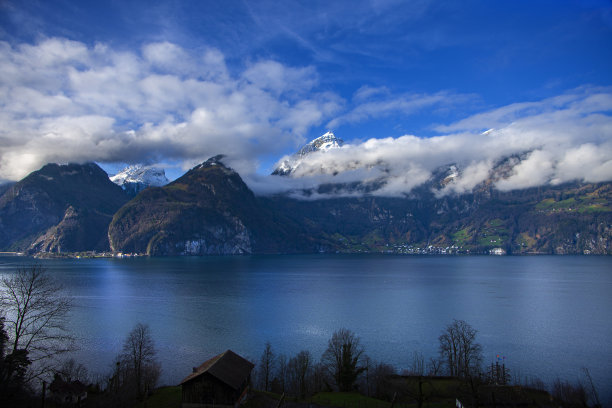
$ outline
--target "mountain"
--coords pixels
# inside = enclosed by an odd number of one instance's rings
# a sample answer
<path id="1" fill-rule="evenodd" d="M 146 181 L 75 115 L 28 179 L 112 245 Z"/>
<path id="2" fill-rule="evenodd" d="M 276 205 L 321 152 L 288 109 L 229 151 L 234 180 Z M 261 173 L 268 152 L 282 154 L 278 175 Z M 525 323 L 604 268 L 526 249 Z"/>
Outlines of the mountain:
<path id="1" fill-rule="evenodd" d="M 0 198 L 0 249 L 6 251 L 52 252 L 94 250 L 105 250 L 109 249 L 106 231 L 113 215 L 128 199 L 124 192 L 109 180 L 108 176 L 100 167 L 93 163 L 60 165 L 56 164 L 48 164 L 11 186 Z"/>
<path id="2" fill-rule="evenodd" d="M 315 244 L 309 239 L 300 226 L 263 206 L 235 171 L 222 164 L 223 156 L 216 156 L 197 166 L 175 181 L 163 187 L 143 190 L 115 214 L 109 228 L 109 238 L 112 249 L 116 251 L 144 253 L 151 255 L 212 255 L 262 253 L 311 252 L 315 250 Z"/>
<path id="3" fill-rule="evenodd" d="M 314 152 L 325 151 L 332 149 L 340 148 L 344 144 L 343 140 L 338 138 L 330 131 L 313 140 L 301 148 L 298 152 L 291 156 L 282 160 L 272 173 L 274 175 L 288 175 L 296 170 L 300 165 L 306 156 Z"/>
<path id="4" fill-rule="evenodd" d="M 439 253 L 483 253 L 612 254 L 612 185 L 608 183 L 592 184 L 576 183 L 505 192 L 496 190 L 491 180 L 504 174 L 520 157 L 503 160 L 495 166 L 490 180 L 479 185 L 468 193 L 440 194 L 442 190 L 455 183 L 462 170 L 458 165 L 452 164 L 439 169 L 428 183 L 406 197 L 375 197 L 362 190 L 362 196 L 312 200 L 296 199 L 286 195 L 255 197 L 236 172 L 224 165 L 221 157 L 215 157 L 189 171 L 186 175 L 164 187 L 147 189 L 123 207 L 115 216 L 108 230 L 112 248 L 117 251 L 146 253 L 152 255 L 192 255 L 295 252 L 348 252 Z M 319 187 L 319 192 L 339 188 L 332 184 Z"/>
<path id="5" fill-rule="evenodd" d="M 465 169 L 459 164 L 453 163 L 433 171 L 431 179 L 407 195 L 398 197 L 379 197 L 374 194 L 385 182 L 330 184 L 320 186 L 312 193 L 327 194 L 327 199 L 310 199 L 306 190 L 299 200 L 295 195 L 255 196 L 235 171 L 224 164 L 222 156 L 216 156 L 193 168 L 180 178 L 162 187 L 148 187 L 131 199 L 95 164 L 47 165 L 8 188 L 0 198 L 0 251 L 73 251 L 110 249 L 114 251 L 144 253 L 151 255 L 203 255 L 312 252 L 385 252 L 415 254 L 427 253 L 592 254 L 612 254 L 612 183 L 570 183 L 503 192 L 495 187 L 497 181 L 507 178 L 526 155 L 502 159 L 494 165 L 487 179 L 469 190 L 459 183 Z M 347 191 L 358 193 L 351 196 L 337 196 Z"/>
<path id="6" fill-rule="evenodd" d="M 506 192 L 501 192 L 489 186 L 471 193 L 438 197 L 431 191 L 423 190 L 418 197 L 379 197 L 371 196 L 335 198 L 323 200 L 302 200 L 281 196 L 267 198 L 267 206 L 300 225 L 308 226 L 310 235 L 316 238 L 326 251 L 350 252 L 437 253 L 478 253 L 503 252 L 511 254 L 545 253 L 550 254 L 612 254 L 612 183 L 591 184 L 573 183 L 559 186 L 553 186 Z"/>
<path id="7" fill-rule="evenodd" d="M 434 169 L 429 180 L 400 197 L 377 197 L 376 193 L 390 181 L 384 171 L 379 178 L 366 181 L 334 182 L 333 170 L 321 168 L 322 172 L 330 175 L 327 183 L 311 188 L 291 192 L 294 198 L 284 195 L 266 198 L 268 206 L 297 224 L 309 226 L 309 232 L 326 250 L 344 252 L 449 253 L 499 253 L 612 254 L 612 187 L 610 183 L 589 184 L 577 182 L 504 192 L 496 189 L 497 183 L 505 182 L 514 175 L 516 169 L 532 152 L 526 152 L 503 158 L 492 164 L 488 177 L 474 185 L 469 184 L 469 169 L 460 163 L 453 163 Z M 273 174 L 289 176 L 310 159 L 312 153 L 341 147 L 343 143 L 330 132 L 309 143 L 295 154 L 282 161 Z M 311 197 L 324 197 L 315 200 Z"/>
<path id="8" fill-rule="evenodd" d="M 12 182 L 6 182 L 1 184 L 0 185 L 0 196 L 1 196 L 11 187 L 16 183 Z"/>
<path id="9" fill-rule="evenodd" d="M 153 167 L 144 166 L 139 164 L 140 165 L 135 165 L 129 166 L 113 176 L 110 177 L 110 180 L 121 187 L 129 195 L 133 197 L 141 191 L 149 187 L 160 187 L 169 183 L 169 181 L 166 176 L 164 169 Z"/>

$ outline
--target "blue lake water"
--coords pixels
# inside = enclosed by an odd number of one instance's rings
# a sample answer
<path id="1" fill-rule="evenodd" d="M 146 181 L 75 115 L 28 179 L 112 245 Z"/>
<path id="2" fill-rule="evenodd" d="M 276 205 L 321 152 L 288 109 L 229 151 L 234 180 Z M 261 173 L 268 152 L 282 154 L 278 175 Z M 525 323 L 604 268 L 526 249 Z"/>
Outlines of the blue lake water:
<path id="1" fill-rule="evenodd" d="M 349 328 L 360 337 L 368 355 L 375 360 L 387 362 L 399 369 L 408 368 L 413 350 L 429 357 L 438 356 L 438 335 L 454 318 L 465 320 L 478 330 L 477 340 L 482 344 L 486 363 L 492 362 L 497 354 L 502 354 L 515 377 L 535 376 L 549 382 L 558 377 L 572 381 L 582 377 L 581 367 L 588 367 L 604 400 L 612 402 L 612 281 L 612 257 L 559 256 L 507 257 L 471 256 L 457 257 L 366 255 L 298 255 L 191 258 L 161 258 L 62 260 L 41 261 L 64 285 L 74 300 L 69 329 L 78 337 L 81 349 L 75 356 L 94 373 L 110 372 L 113 357 L 120 352 L 123 340 L 137 322 L 147 323 L 151 328 L 163 370 L 162 383 L 177 384 L 195 366 L 212 356 L 229 348 L 256 361 L 259 357 L 266 341 L 270 341 L 276 353 L 294 354 L 306 348 L 317 358 L 322 354 L 332 333 L 339 328 Z M 18 266 L 33 262 L 24 258 L 0 258 L 0 274 L 10 273 Z"/>

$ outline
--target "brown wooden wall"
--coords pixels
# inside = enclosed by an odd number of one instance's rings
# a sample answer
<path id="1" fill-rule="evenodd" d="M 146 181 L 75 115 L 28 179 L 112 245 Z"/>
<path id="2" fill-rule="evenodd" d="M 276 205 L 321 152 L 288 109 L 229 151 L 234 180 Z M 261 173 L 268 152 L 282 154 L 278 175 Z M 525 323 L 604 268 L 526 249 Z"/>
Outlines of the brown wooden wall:
<path id="1" fill-rule="evenodd" d="M 201 404 L 234 405 L 240 396 L 243 390 L 235 391 L 230 387 L 209 374 L 205 373 L 182 385 L 182 403 Z"/>

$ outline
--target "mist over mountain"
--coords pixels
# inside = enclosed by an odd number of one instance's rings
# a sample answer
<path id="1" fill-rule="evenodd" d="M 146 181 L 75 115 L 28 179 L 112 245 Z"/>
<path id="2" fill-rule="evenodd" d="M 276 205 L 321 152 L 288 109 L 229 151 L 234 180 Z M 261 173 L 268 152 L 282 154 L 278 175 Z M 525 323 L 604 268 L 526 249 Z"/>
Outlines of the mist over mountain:
<path id="1" fill-rule="evenodd" d="M 579 182 L 593 183 L 606 182 L 612 180 L 612 144 L 605 136 L 609 130 L 599 115 L 587 113 L 593 109 L 592 102 L 568 99 L 515 107 L 505 112 L 492 112 L 486 116 L 487 122 L 501 126 L 474 135 L 475 128 L 482 127 L 486 118 L 475 118 L 471 121 L 443 128 L 459 132 L 443 136 L 424 138 L 407 135 L 396 138 L 370 139 L 363 142 L 338 144 L 326 149 L 309 148 L 282 159 L 272 174 L 277 192 L 289 191 L 296 196 L 304 191 L 309 199 L 367 194 L 385 197 L 408 197 L 416 190 L 431 183 L 440 173 L 453 168 L 453 176 L 443 185 L 433 186 L 438 196 L 470 193 L 485 183 L 500 191 L 509 191 Z M 255 182 L 253 189 L 265 193 L 265 181 Z M 547 105 L 564 108 L 553 113 Z M 581 133 L 576 129 L 583 126 L 588 127 L 588 131 Z M 360 187 L 345 189 L 338 186 L 356 186 Z M 529 116 L 522 117 L 529 108 Z M 331 184 L 337 188 L 328 189 Z"/>

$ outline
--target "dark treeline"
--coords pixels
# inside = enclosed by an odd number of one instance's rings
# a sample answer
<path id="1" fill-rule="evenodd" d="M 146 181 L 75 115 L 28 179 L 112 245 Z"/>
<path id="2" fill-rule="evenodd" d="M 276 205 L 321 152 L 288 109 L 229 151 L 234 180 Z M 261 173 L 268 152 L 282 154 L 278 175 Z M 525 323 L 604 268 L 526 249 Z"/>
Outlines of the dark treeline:
<path id="1" fill-rule="evenodd" d="M 572 407 L 602 407 L 588 370 L 584 369 L 584 380 L 573 383 L 556 379 L 549 389 L 542 380 L 535 378 L 523 379 L 514 377 L 502 360 L 484 364 L 482 347 L 476 340 L 477 330 L 463 320 L 455 320 L 442 329 L 439 339 L 439 355 L 427 359 L 418 350 L 412 353 L 410 366 L 400 372 L 388 362 L 376 361 L 367 356 L 358 336 L 346 329 L 337 330 L 329 340 L 326 350 L 318 360 L 306 349 L 294 355 L 276 354 L 270 342 L 266 343 L 263 353 L 257 362 L 253 380 L 254 387 L 260 390 L 303 400 L 321 392 L 357 392 L 369 397 L 395 402 L 400 400 L 420 407 L 441 397 L 460 397 L 465 406 L 491 406 L 491 401 L 486 400 L 496 393 L 504 399 L 504 390 L 512 390 L 514 398 L 533 398 L 527 396 L 538 392 L 557 406 Z M 444 391 L 436 390 L 435 382 L 446 383 Z M 494 399 L 492 405 L 497 405 Z"/>

